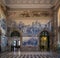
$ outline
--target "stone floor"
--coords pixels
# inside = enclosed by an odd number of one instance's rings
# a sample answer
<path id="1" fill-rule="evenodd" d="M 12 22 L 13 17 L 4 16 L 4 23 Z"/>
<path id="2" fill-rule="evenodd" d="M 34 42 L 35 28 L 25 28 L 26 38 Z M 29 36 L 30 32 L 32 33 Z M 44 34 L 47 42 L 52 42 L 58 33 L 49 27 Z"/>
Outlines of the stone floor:
<path id="1" fill-rule="evenodd" d="M 60 58 L 60 54 L 49 52 L 7 52 L 3 53 L 0 53 L 0 58 Z"/>

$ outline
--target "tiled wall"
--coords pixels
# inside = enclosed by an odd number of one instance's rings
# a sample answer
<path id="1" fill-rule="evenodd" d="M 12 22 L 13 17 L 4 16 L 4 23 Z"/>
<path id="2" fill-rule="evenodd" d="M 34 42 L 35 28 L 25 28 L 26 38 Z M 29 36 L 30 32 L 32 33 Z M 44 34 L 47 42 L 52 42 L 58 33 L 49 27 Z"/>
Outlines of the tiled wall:
<path id="1" fill-rule="evenodd" d="M 7 30 L 6 22 L 6 18 L 4 14 L 4 12 L 0 6 L 0 24 L 1 36 L 0 41 L 1 39 L 0 45 L 1 43 L 1 51 L 4 51 L 8 49 L 6 48 L 7 46 L 7 38 L 6 34 Z"/>

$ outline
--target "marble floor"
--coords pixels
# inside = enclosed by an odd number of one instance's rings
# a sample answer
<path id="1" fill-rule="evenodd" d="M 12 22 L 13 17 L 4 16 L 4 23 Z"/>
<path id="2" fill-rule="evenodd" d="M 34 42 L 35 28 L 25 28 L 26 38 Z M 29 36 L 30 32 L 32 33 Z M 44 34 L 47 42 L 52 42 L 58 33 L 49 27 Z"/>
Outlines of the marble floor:
<path id="1" fill-rule="evenodd" d="M 0 53 L 0 58 L 60 58 L 60 54 L 49 52 L 22 52 L 18 51 L 20 52 L 10 52 Z"/>

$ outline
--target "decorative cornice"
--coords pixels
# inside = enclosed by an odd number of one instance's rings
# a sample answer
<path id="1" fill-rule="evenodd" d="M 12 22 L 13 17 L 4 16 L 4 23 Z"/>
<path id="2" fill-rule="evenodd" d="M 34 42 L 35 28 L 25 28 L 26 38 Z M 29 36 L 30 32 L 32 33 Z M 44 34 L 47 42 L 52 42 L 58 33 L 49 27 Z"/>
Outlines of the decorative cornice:
<path id="1" fill-rule="evenodd" d="M 18 11 L 11 11 L 13 12 L 9 11 L 8 12 L 8 18 L 10 16 L 15 17 L 13 16 L 18 17 L 45 17 L 52 16 L 52 12 L 44 11 L 39 11 L 27 10 L 22 10 Z"/>

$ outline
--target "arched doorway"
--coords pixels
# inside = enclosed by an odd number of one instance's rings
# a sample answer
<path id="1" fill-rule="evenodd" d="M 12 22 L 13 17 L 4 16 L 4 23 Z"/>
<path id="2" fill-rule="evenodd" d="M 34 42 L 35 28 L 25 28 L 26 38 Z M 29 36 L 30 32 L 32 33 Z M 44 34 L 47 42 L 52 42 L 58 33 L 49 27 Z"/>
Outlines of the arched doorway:
<path id="1" fill-rule="evenodd" d="M 49 51 L 50 46 L 49 45 L 50 41 L 49 40 L 49 32 L 47 31 L 42 31 L 40 34 L 40 39 L 39 37 L 40 42 L 39 40 L 40 43 L 39 48 L 40 46 L 40 51 Z"/>
<path id="2" fill-rule="evenodd" d="M 11 50 L 16 51 L 16 50 L 20 50 L 20 44 L 21 46 L 20 41 L 21 35 L 19 31 L 14 31 L 12 32 L 11 33 L 12 42 L 11 45 Z"/>

